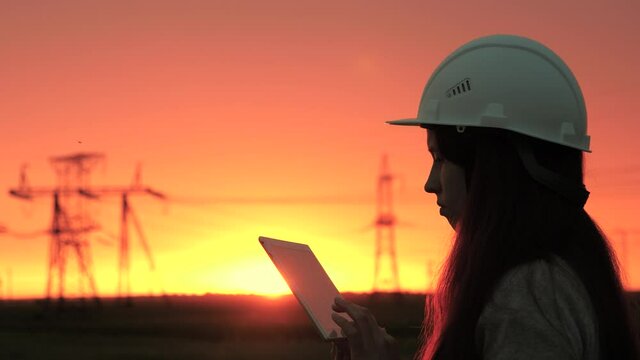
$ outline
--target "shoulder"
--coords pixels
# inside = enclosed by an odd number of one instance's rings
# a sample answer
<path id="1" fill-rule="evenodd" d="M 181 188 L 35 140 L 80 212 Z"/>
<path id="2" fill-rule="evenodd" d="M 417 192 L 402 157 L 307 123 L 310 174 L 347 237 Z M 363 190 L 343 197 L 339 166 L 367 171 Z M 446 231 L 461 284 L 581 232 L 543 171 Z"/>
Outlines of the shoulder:
<path id="1" fill-rule="evenodd" d="M 597 353 L 597 323 L 588 294 L 581 281 L 568 264 L 556 256 L 546 259 L 542 259 L 521 265 L 507 272 L 498 283 L 491 297 L 480 315 L 476 331 L 476 337 L 480 352 L 490 359 L 516 359 L 520 358 L 535 359 L 540 358 L 593 359 Z"/>

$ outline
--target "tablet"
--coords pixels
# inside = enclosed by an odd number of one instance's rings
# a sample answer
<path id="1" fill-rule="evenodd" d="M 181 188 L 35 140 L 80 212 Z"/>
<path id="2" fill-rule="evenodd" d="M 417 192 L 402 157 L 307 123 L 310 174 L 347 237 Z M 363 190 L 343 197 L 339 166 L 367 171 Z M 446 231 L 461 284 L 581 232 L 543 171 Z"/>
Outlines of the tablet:
<path id="1" fill-rule="evenodd" d="M 341 328 L 330 318 L 333 311 L 331 306 L 339 292 L 332 282 L 308 245 L 269 238 L 260 236 L 259 240 L 265 250 L 297 299 L 303 307 L 325 341 L 332 341 L 346 339 L 341 334 Z M 348 315 L 338 314 L 349 319 Z"/>

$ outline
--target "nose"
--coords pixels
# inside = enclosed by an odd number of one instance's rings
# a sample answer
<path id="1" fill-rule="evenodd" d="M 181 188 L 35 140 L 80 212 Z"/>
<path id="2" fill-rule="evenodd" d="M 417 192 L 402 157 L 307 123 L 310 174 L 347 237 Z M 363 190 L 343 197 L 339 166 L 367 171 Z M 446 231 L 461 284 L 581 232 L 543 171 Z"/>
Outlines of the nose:
<path id="1" fill-rule="evenodd" d="M 427 180 L 424 186 L 424 191 L 428 193 L 437 193 L 439 190 L 439 178 L 438 176 L 432 167 Z"/>

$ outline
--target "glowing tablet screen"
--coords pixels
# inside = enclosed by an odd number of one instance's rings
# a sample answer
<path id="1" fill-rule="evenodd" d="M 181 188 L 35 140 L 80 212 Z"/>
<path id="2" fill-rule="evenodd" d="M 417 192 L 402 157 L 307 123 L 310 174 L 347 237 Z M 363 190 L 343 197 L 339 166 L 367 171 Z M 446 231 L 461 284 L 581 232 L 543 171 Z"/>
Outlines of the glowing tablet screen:
<path id="1" fill-rule="evenodd" d="M 331 306 L 334 302 L 335 297 L 339 295 L 338 291 L 308 245 L 262 237 L 258 237 L 260 242 L 287 283 L 291 290 L 308 314 L 325 340 L 333 340 L 343 338 L 340 334 L 340 329 L 331 318 L 332 311 Z"/>

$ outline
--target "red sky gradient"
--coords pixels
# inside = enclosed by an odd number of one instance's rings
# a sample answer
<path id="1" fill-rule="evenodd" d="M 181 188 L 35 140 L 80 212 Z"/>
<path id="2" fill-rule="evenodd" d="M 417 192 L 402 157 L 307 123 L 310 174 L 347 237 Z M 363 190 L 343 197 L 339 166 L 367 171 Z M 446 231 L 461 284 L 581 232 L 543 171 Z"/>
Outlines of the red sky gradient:
<path id="1" fill-rule="evenodd" d="M 105 152 L 108 160 L 93 173 L 92 184 L 130 184 L 137 161 L 144 163 L 143 182 L 180 200 L 231 197 L 254 198 L 346 198 L 348 202 L 314 202 L 289 204 L 179 201 L 164 203 L 139 196 L 131 200 L 156 254 L 158 274 L 150 274 L 140 245 L 132 234 L 132 284 L 135 293 L 159 292 L 160 284 L 170 293 L 280 293 L 288 291 L 257 240 L 259 235 L 309 243 L 341 291 L 368 291 L 373 281 L 374 231 L 365 228 L 375 218 L 375 185 L 381 154 L 388 153 L 392 170 L 401 177 L 396 186 L 396 215 L 407 224 L 396 230 L 401 283 L 406 290 L 424 291 L 429 283 L 428 263 L 435 269 L 445 256 L 452 233 L 445 219 L 439 217 L 434 196 L 421 191 L 430 164 L 424 131 L 387 126 L 383 121 L 415 115 L 423 87 L 431 72 L 448 53 L 473 38 L 494 33 L 511 33 L 531 37 L 549 46 L 567 62 L 581 84 L 587 105 L 593 153 L 586 156 L 586 183 L 591 195 L 586 208 L 620 250 L 621 231 L 627 231 L 626 271 L 629 288 L 640 288 L 640 265 L 633 264 L 640 253 L 639 202 L 640 196 L 639 85 L 640 2 L 634 1 L 496 1 L 473 2 L 269 1 L 70 1 L 0 1 L 0 172 L 0 223 L 19 233 L 48 228 L 51 221 L 51 199 L 41 199 L 29 203 L 9 197 L 8 189 L 17 185 L 20 165 L 27 162 L 32 185 L 54 185 L 54 174 L 47 160 L 50 156 L 89 151 Z M 48 238 L 42 237 L 24 239 L 0 235 L 0 280 L 12 269 L 14 297 L 43 296 Z M 94 270 L 100 295 L 115 293 L 117 276 L 117 241 L 102 233 L 91 238 Z M 119 233 L 119 204 L 115 198 L 91 204 L 91 213 L 111 235 Z M 67 279 L 69 295 L 77 291 L 77 273 L 71 265 Z"/>

